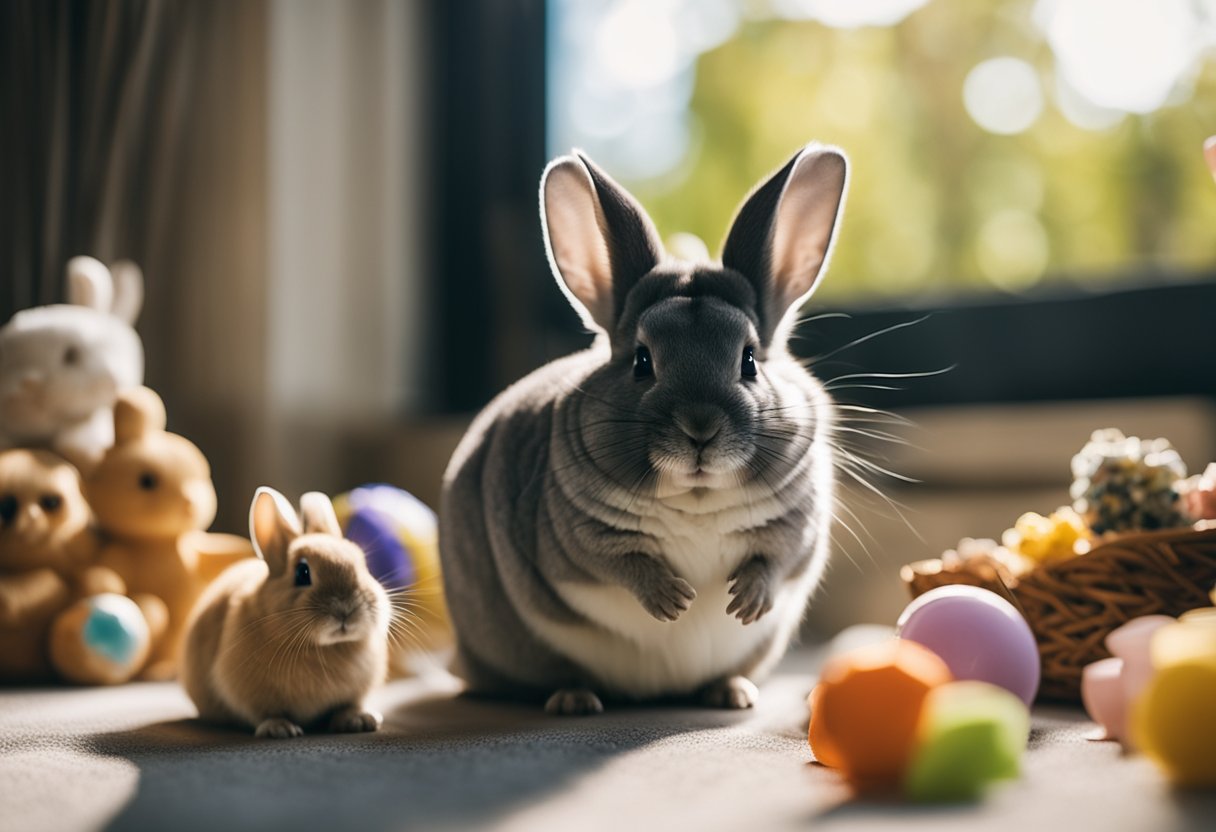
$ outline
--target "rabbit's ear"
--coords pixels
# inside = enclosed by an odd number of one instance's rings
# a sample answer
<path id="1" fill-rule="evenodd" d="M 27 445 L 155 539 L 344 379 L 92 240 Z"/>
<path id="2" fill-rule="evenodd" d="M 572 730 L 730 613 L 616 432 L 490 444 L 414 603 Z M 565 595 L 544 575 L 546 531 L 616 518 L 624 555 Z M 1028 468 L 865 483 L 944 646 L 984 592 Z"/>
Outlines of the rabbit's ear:
<path id="1" fill-rule="evenodd" d="M 154 391 L 146 387 L 138 387 L 125 391 L 119 395 L 114 408 L 115 444 L 122 444 L 138 439 L 146 434 L 165 430 L 167 423 L 166 411 L 162 400 Z"/>
<path id="2" fill-rule="evenodd" d="M 301 519 L 304 533 L 316 533 L 342 537 L 342 532 L 332 502 L 326 494 L 319 492 L 308 492 L 301 497 Z"/>
<path id="3" fill-rule="evenodd" d="M 628 293 L 635 283 L 662 260 L 663 250 L 658 234 L 651 220 L 634 198 L 582 154 L 557 158 L 548 165 L 541 180 L 541 218 L 547 252 L 553 272 L 564 292 L 590 328 L 611 332 Z"/>
<path id="4" fill-rule="evenodd" d="M 142 307 L 144 294 L 142 273 L 138 265 L 129 260 L 122 260 L 114 263 L 111 268 L 113 283 L 113 301 L 111 311 L 113 315 L 128 324 L 134 324 Z"/>
<path id="5" fill-rule="evenodd" d="M 839 148 L 811 144 L 799 152 L 780 170 L 755 190 L 744 202 L 733 221 L 722 252 L 723 265 L 739 272 L 754 284 L 760 299 L 761 338 L 770 342 L 789 311 L 797 308 L 812 292 L 826 269 L 844 204 L 848 178 L 847 158 Z"/>
<path id="6" fill-rule="evenodd" d="M 111 273 L 104 264 L 94 258 L 86 256 L 77 256 L 68 261 L 67 268 L 67 297 L 70 304 L 91 308 L 101 312 L 110 313 L 113 303 L 114 289 Z"/>
<path id="7" fill-rule="evenodd" d="M 250 537 L 256 552 L 267 563 L 271 576 L 282 574 L 286 567 L 287 551 L 292 541 L 301 534 L 298 518 L 295 511 L 285 497 L 275 489 L 263 486 L 257 489 L 250 509 Z"/>

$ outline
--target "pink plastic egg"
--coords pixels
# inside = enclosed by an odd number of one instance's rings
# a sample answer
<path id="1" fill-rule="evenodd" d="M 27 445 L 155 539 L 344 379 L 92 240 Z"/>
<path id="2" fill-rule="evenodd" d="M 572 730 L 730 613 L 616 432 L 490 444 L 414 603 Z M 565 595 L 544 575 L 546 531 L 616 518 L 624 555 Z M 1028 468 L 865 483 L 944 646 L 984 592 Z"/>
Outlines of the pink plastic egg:
<path id="1" fill-rule="evenodd" d="M 1037 693 L 1041 674 L 1039 652 L 1032 632 L 1022 615 L 1006 600 L 988 590 L 967 586 L 938 587 L 918 597 L 904 610 L 897 624 L 900 637 L 919 643 L 936 653 L 943 659 L 957 680 L 976 680 L 1006 688 L 1029 706 Z"/>
<path id="2" fill-rule="evenodd" d="M 1083 704 L 1088 715 L 1103 728 L 1107 739 L 1119 740 L 1125 736 L 1127 715 L 1122 676 L 1124 662 L 1122 658 L 1110 657 L 1087 665 L 1083 671 L 1081 692 Z"/>

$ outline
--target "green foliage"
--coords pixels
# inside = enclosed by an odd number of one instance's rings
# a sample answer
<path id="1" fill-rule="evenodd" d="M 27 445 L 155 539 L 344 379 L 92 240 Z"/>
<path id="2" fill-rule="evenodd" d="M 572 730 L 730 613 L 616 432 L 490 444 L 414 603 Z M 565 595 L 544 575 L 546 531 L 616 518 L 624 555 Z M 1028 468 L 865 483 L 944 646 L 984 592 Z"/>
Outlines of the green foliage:
<path id="1" fill-rule="evenodd" d="M 747 20 L 732 39 L 698 59 L 691 110 L 694 140 L 682 168 L 658 180 L 627 183 L 650 210 L 664 236 L 683 230 L 699 235 L 715 251 L 735 209 L 747 189 L 810 139 L 841 145 L 851 157 L 853 175 L 848 207 L 830 275 L 819 297 L 830 302 L 929 295 L 996 288 L 1016 291 L 1041 281 L 1101 282 L 1157 268 L 1209 272 L 1216 256 L 1216 192 L 1201 155 L 1202 140 L 1216 129 L 1216 73 L 1205 67 L 1189 100 L 1143 116 L 1129 115 L 1111 129 L 1092 131 L 1071 124 L 1055 106 L 1052 53 L 1031 21 L 1028 3 L 992 4 L 931 3 L 896 26 L 837 31 L 815 22 Z M 979 62 L 1003 54 L 1025 59 L 1039 70 L 1046 98 L 1043 113 L 1027 131 L 1011 136 L 990 134 L 977 125 L 964 110 L 962 88 L 967 73 Z"/>

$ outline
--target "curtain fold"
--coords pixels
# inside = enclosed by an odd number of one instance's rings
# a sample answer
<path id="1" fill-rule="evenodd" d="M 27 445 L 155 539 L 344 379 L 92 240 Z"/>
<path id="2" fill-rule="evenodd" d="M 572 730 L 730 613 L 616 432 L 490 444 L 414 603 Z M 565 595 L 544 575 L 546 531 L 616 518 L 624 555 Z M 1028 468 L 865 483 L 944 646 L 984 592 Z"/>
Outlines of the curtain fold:
<path id="1" fill-rule="evenodd" d="M 164 0 L 101 2 L 81 0 L 8 0 L 0 5 L 0 200 L 0 323 L 22 308 L 62 300 L 65 261 L 78 254 L 90 254 L 106 261 L 128 256 L 142 263 L 157 256 L 170 215 L 174 165 L 181 139 L 184 102 L 189 99 L 196 27 L 191 25 L 205 4 Z"/>

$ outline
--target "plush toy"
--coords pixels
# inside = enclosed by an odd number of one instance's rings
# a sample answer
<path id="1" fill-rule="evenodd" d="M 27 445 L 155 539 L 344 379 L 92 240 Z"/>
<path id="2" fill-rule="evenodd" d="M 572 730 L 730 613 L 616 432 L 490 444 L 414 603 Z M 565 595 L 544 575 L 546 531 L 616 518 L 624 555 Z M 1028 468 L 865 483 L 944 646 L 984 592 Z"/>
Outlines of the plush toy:
<path id="1" fill-rule="evenodd" d="M 135 668 L 132 660 L 148 650 L 147 626 L 130 600 L 122 597 L 125 587 L 115 572 L 93 564 L 99 544 L 90 524 L 90 512 L 82 493 L 78 471 L 68 462 L 46 451 L 17 449 L 0 452 L 0 682 L 43 682 L 56 676 L 84 683 L 125 682 Z M 132 612 L 139 619 L 117 630 L 108 625 L 111 613 L 131 621 Z M 121 656 L 111 649 L 121 644 Z"/>
<path id="2" fill-rule="evenodd" d="M 144 386 L 121 394 L 114 409 L 115 443 L 85 480 L 85 492 L 103 534 L 103 546 L 98 562 L 116 571 L 147 619 L 153 642 L 143 678 L 170 679 L 175 672 L 181 633 L 192 606 L 205 586 L 231 563 L 254 554 L 251 543 L 242 537 L 204 532 L 215 517 L 216 497 L 207 461 L 197 447 L 183 437 L 166 432 L 166 414 L 159 396 Z"/>
<path id="3" fill-rule="evenodd" d="M 113 442 L 112 406 L 119 392 L 143 383 L 143 348 L 132 326 L 142 302 L 142 277 L 136 265 L 126 262 L 115 264 L 113 274 L 101 262 L 89 257 L 76 257 L 68 263 L 68 304 L 45 306 L 18 312 L 0 331 L 0 448 L 41 447 L 51 449 L 86 471 Z"/>

